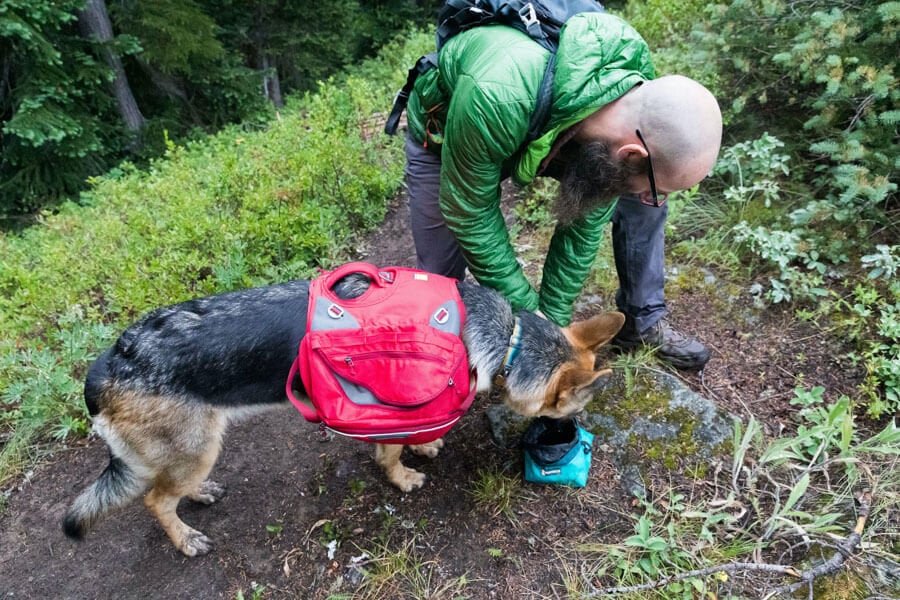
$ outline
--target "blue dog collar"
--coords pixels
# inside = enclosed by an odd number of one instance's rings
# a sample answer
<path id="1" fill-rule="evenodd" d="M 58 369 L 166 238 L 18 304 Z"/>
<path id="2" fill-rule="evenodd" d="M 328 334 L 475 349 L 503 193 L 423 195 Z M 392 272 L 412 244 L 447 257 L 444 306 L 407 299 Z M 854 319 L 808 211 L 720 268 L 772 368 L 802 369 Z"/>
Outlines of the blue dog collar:
<path id="1" fill-rule="evenodd" d="M 521 334 L 521 322 L 518 316 L 515 318 L 513 331 L 508 342 L 508 348 L 502 365 L 497 375 L 498 379 L 505 381 L 512 369 L 520 350 Z"/>

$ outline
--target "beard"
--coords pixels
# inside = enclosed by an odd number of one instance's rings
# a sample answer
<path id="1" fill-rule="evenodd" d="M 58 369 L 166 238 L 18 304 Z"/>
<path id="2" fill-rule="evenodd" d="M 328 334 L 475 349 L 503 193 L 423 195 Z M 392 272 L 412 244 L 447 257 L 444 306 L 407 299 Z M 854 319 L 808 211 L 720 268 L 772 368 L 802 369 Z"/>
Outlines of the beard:
<path id="1" fill-rule="evenodd" d="M 603 141 L 595 141 L 583 145 L 570 143 L 560 151 L 560 159 L 565 165 L 560 181 L 559 194 L 554 208 L 559 224 L 568 225 L 601 207 L 609 206 L 616 197 L 627 192 L 627 184 L 631 177 L 641 174 L 644 167 L 641 163 L 631 164 L 614 158 L 611 154 L 608 143 Z"/>

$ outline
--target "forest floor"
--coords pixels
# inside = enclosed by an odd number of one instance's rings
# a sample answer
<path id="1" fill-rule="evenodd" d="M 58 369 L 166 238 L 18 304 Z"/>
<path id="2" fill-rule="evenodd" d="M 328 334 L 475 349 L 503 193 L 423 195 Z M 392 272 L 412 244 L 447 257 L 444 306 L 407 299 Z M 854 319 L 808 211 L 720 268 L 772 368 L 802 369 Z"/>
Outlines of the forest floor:
<path id="1" fill-rule="evenodd" d="M 209 507 L 182 501 L 180 516 L 217 542 L 212 553 L 189 559 L 178 552 L 139 501 L 108 517 L 79 544 L 64 537 L 59 522 L 69 502 L 104 469 L 108 459 L 104 443 L 95 436 L 57 448 L 10 488 L 0 526 L 0 597 L 5 598 L 363 598 L 563 598 L 584 574 L 576 549 L 588 544 L 617 544 L 633 533 L 634 502 L 620 486 L 618 471 L 603 451 L 596 448 L 588 486 L 580 490 L 528 484 L 521 480 L 522 451 L 495 446 L 484 414 L 494 397 L 479 397 L 464 418 L 445 438 L 446 446 L 435 459 L 407 456 L 407 464 L 428 474 L 424 489 L 404 494 L 387 482 L 374 462 L 371 446 L 342 439 L 322 440 L 319 431 L 290 407 L 252 418 L 231 428 L 211 478 L 228 486 L 224 500 Z M 702 373 L 676 373 L 688 387 L 745 421 L 753 414 L 770 436 L 793 428 L 791 400 L 795 386 L 824 386 L 830 394 L 851 393 L 862 375 L 850 366 L 842 349 L 813 325 L 795 320 L 789 311 L 754 309 L 749 299 L 722 298 L 714 286 L 681 286 L 670 299 L 671 321 L 712 348 L 712 359 Z M 364 259 L 379 265 L 415 266 L 404 199 L 396 199 L 382 227 L 367 240 Z M 689 493 L 705 484 L 656 458 L 644 457 L 640 465 L 648 491 L 658 497 L 675 488 Z M 485 472 L 514 489 L 507 507 L 490 506 L 473 489 Z M 613 308 L 612 298 L 595 297 L 578 309 L 583 313 Z"/>

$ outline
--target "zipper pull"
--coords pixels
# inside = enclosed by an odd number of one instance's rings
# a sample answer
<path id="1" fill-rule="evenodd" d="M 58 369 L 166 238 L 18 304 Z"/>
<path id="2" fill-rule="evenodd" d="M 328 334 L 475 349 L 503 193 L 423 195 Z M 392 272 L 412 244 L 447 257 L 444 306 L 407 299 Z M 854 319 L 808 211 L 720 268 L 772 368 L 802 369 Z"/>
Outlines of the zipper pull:
<path id="1" fill-rule="evenodd" d="M 355 373 L 354 364 L 352 357 L 348 355 L 344 359 L 344 361 L 347 366 L 351 371 Z"/>

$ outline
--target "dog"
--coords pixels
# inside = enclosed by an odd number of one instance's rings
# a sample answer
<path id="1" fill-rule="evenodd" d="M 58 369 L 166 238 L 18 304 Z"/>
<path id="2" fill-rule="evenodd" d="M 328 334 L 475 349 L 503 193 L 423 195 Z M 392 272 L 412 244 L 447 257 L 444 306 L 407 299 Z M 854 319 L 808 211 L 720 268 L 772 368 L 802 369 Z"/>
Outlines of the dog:
<path id="1" fill-rule="evenodd" d="M 285 380 L 306 328 L 309 281 L 302 280 L 243 290 L 193 300 L 153 311 L 125 330 L 114 345 L 99 356 L 88 370 L 83 390 L 95 432 L 109 445 L 110 462 L 98 479 L 76 498 L 63 519 L 63 530 L 70 538 L 81 539 L 103 515 L 136 499 L 150 488 L 143 501 L 178 549 L 187 556 L 205 555 L 212 547 L 211 539 L 184 523 L 175 512 L 182 496 L 209 505 L 223 497 L 225 487 L 207 478 L 218 457 L 226 428 L 231 421 L 286 403 Z M 458 282 L 458 289 L 467 312 L 462 337 L 480 392 L 490 389 L 501 367 L 505 401 L 517 414 L 563 418 L 581 410 L 612 371 L 595 369 L 595 351 L 614 337 L 625 321 L 622 313 L 610 312 L 562 328 L 531 312 L 515 313 L 499 293 L 473 283 Z M 402 444 L 376 444 L 375 458 L 389 481 L 406 493 L 424 485 L 425 475 L 401 464 Z M 359 272 L 342 278 L 333 289 L 340 298 L 355 298 L 365 292 L 372 280 Z M 516 317 L 520 324 L 516 361 L 509 367 L 507 355 Z M 411 448 L 414 452 L 434 458 L 444 443 L 441 439 Z"/>

